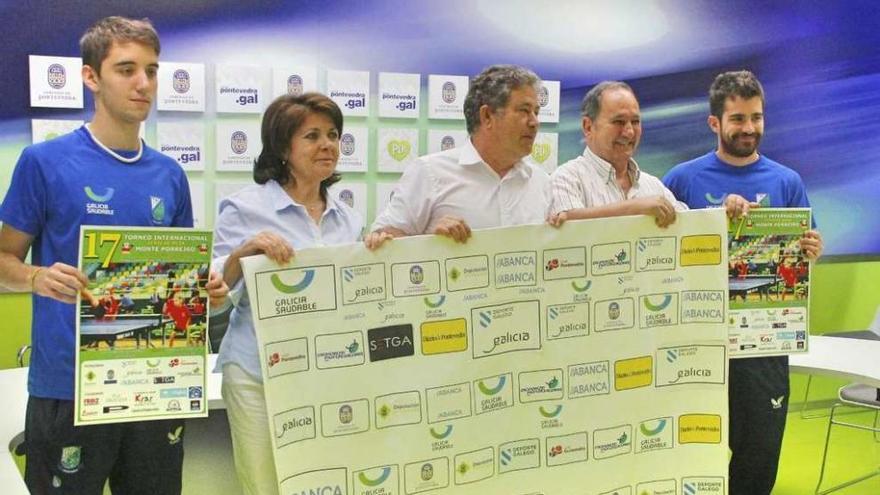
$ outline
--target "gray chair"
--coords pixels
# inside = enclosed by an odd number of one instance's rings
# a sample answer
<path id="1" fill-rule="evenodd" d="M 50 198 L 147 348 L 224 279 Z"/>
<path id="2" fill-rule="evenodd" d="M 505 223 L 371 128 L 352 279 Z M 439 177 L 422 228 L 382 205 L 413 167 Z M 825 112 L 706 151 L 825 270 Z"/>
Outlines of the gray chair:
<path id="1" fill-rule="evenodd" d="M 834 426 L 872 432 L 873 441 L 878 441 L 878 433 L 880 433 L 880 424 L 878 424 L 878 416 L 880 416 L 880 389 L 867 385 L 855 383 L 839 388 L 839 401 L 831 409 L 820 471 L 820 475 L 815 494 L 824 495 L 862 482 L 880 475 L 880 466 L 865 474 L 842 482 L 822 490 L 822 483 L 825 477 L 825 471 L 831 439 L 832 430 Z M 842 420 L 840 418 L 843 409 L 850 409 L 856 412 L 873 412 L 873 420 L 870 425 Z"/>
<path id="2" fill-rule="evenodd" d="M 803 419 L 812 419 L 822 417 L 827 417 L 828 411 L 825 407 L 811 408 L 808 409 L 810 388 L 813 376 L 807 374 L 807 381 L 805 389 L 804 396 L 800 409 L 800 417 Z M 845 338 L 867 340 L 880 340 L 880 335 L 870 330 L 862 330 L 858 331 L 851 331 L 828 333 L 824 334 L 825 337 Z M 818 409 L 825 412 L 815 413 L 811 413 L 807 411 Z"/>

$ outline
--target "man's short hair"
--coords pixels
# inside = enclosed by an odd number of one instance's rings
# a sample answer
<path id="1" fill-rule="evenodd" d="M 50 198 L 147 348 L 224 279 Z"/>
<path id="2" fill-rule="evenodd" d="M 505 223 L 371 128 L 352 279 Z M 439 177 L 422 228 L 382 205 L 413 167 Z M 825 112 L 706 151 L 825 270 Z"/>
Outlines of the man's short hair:
<path id="1" fill-rule="evenodd" d="M 540 89 L 541 80 L 534 72 L 526 68 L 514 65 L 493 65 L 483 70 L 471 83 L 464 104 L 464 112 L 468 134 L 472 134 L 480 127 L 480 108 L 486 104 L 494 112 L 506 106 L 509 100 L 512 91 L 524 86 L 532 86 L 536 92 Z"/>
<path id="2" fill-rule="evenodd" d="M 591 88 L 585 95 L 582 101 L 581 108 L 581 115 L 588 117 L 592 120 L 595 120 L 601 111 L 601 96 L 606 90 L 613 89 L 624 89 L 635 95 L 635 93 L 629 84 L 621 81 L 602 81 Z"/>
<path id="3" fill-rule="evenodd" d="M 114 42 L 122 43 L 135 42 L 151 47 L 158 56 L 160 52 L 160 44 L 158 34 L 149 20 L 145 18 L 140 20 L 116 16 L 109 16 L 98 21 L 86 31 L 80 40 L 80 47 L 83 64 L 91 67 L 99 74 L 101 64 L 108 54 Z"/>
<path id="4" fill-rule="evenodd" d="M 743 99 L 750 99 L 754 97 L 760 97 L 763 106 L 764 100 L 764 92 L 761 84 L 754 74 L 746 70 L 740 71 L 733 71 L 721 73 L 716 77 L 709 90 L 709 97 L 710 111 L 711 115 L 721 119 L 723 115 L 725 102 L 732 96 L 737 96 Z"/>

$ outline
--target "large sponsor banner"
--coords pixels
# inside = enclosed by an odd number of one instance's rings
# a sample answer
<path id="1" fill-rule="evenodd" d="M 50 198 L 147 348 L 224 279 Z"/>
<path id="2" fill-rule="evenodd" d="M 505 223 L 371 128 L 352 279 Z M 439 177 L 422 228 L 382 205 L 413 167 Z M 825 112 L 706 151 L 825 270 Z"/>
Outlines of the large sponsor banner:
<path id="1" fill-rule="evenodd" d="M 259 255 L 242 261 L 257 334 L 280 493 L 403 494 L 531 494 L 664 493 L 725 494 L 727 466 L 726 221 L 723 210 L 684 212 L 671 227 L 660 230 L 648 216 L 569 222 L 557 230 L 544 224 L 478 231 L 463 245 L 435 235 L 396 239 L 372 253 L 357 245 L 301 250 L 291 265 L 278 266 Z M 701 237 L 700 250 L 687 250 L 686 238 Z"/>
<path id="2" fill-rule="evenodd" d="M 90 281 L 77 304 L 77 341 L 75 391 L 75 425 L 81 425 L 207 416 L 206 378 L 208 297 L 205 289 L 211 257 L 212 231 L 172 228 L 96 227 L 82 226 L 79 267 Z M 161 215 L 165 205 L 157 197 L 153 214 Z"/>
<path id="3" fill-rule="evenodd" d="M 808 352 L 810 275 L 811 264 L 802 251 L 799 242 L 806 231 L 811 229 L 811 210 L 807 208 L 761 208 L 750 210 L 749 215 L 729 222 L 728 230 L 729 274 L 729 353 L 732 358 L 779 355 Z"/>

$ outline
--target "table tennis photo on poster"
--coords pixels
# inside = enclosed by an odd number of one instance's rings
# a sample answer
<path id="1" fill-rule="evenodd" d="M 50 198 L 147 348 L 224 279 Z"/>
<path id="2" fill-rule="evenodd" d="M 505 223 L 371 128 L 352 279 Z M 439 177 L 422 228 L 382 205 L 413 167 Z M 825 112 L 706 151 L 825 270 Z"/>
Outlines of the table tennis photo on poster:
<path id="1" fill-rule="evenodd" d="M 208 299 L 206 289 L 211 256 L 212 232 L 204 230 L 172 228 L 110 228 L 82 226 L 79 267 L 88 279 L 88 286 L 81 292 L 77 305 L 77 341 L 75 390 L 75 424 L 95 424 L 181 417 L 202 417 L 208 415 L 205 394 L 208 318 Z"/>
<path id="2" fill-rule="evenodd" d="M 729 310 L 728 314 L 729 334 L 729 353 L 732 358 L 779 355 L 808 352 L 809 327 L 810 273 L 811 264 L 801 249 L 799 241 L 807 230 L 811 230 L 811 210 L 802 208 L 761 208 L 751 210 L 748 216 L 729 221 L 728 230 L 729 250 Z"/>

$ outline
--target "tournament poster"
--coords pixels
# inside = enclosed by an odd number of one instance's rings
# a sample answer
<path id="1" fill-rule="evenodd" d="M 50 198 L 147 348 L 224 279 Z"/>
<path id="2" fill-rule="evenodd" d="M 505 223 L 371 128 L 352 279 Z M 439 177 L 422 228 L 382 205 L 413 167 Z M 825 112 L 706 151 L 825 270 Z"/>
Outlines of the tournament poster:
<path id="1" fill-rule="evenodd" d="M 736 220 L 730 220 L 728 228 L 729 251 L 729 335 L 728 350 L 731 358 L 795 354 L 808 352 L 810 285 L 811 264 L 801 250 L 799 242 L 805 232 L 811 229 L 811 210 L 803 208 L 760 208 L 750 210 L 749 214 Z"/>
<path id="2" fill-rule="evenodd" d="M 208 316 L 208 297 L 205 289 L 211 257 L 212 231 L 175 228 L 131 228 L 82 226 L 79 268 L 90 280 L 77 302 L 77 341 L 75 391 L 75 424 L 79 425 L 187 417 L 206 417 L 208 412 L 205 390 L 206 382 Z"/>

